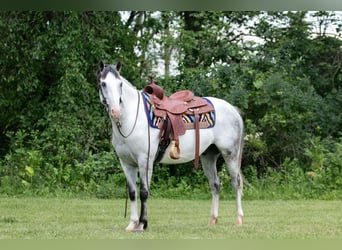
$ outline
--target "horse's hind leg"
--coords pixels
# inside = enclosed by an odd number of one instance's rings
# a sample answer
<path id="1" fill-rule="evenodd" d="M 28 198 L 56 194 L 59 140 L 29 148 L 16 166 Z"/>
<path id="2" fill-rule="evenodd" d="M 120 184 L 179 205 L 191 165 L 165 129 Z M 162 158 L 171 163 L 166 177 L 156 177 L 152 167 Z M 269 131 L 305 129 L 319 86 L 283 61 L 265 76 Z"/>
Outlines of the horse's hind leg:
<path id="1" fill-rule="evenodd" d="M 211 214 L 210 218 L 209 225 L 215 225 L 217 222 L 218 218 L 219 198 L 220 186 L 220 182 L 219 178 L 217 174 L 216 163 L 218 158 L 220 154 L 216 147 L 217 146 L 212 145 L 201 155 L 201 159 L 202 167 L 206 176 L 207 176 L 211 191 L 212 195 L 212 201 Z"/>
<path id="2" fill-rule="evenodd" d="M 241 203 L 242 195 L 243 181 L 240 169 L 241 159 L 239 155 L 240 154 L 238 154 L 234 155 L 224 156 L 228 169 L 231 178 L 231 182 L 235 193 L 236 199 L 236 205 L 237 213 L 236 224 L 241 226 L 243 218 L 242 201 Z"/>

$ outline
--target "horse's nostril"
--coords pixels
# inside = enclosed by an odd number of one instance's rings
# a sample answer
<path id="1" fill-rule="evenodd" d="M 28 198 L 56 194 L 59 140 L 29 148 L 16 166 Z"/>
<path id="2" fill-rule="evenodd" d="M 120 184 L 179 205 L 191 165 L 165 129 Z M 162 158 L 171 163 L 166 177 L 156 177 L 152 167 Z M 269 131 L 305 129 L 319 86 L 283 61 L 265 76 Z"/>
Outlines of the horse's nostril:
<path id="1" fill-rule="evenodd" d="M 110 114 L 113 119 L 117 119 L 120 118 L 121 114 L 120 110 L 118 109 L 113 108 L 112 107 L 111 112 Z"/>

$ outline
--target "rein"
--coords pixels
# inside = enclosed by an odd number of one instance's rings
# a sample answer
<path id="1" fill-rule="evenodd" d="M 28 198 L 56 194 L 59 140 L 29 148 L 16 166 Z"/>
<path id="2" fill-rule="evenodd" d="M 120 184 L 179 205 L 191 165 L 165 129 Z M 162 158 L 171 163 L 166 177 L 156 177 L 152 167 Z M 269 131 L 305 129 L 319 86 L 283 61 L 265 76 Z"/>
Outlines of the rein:
<path id="1" fill-rule="evenodd" d="M 121 130 L 122 125 L 121 124 L 119 120 L 116 123 L 117 128 L 119 132 L 122 137 L 127 138 L 132 134 L 136 126 L 137 121 L 139 112 L 140 104 L 140 94 L 138 90 L 137 89 L 138 97 L 138 101 L 136 113 L 135 120 L 132 128 L 128 134 L 126 135 L 125 136 Z"/>
<path id="2" fill-rule="evenodd" d="M 118 122 L 117 120 L 116 125 L 119 132 L 122 137 L 127 138 L 132 134 L 136 126 L 136 125 L 138 118 L 140 103 L 140 96 L 141 96 L 138 90 L 137 89 L 138 95 L 138 101 L 135 119 L 133 126 L 129 133 L 126 135 L 123 134 L 120 128 L 122 127 L 122 126 L 119 120 Z M 148 180 L 149 164 L 150 146 L 150 127 L 147 121 L 148 131 L 148 151 L 147 156 L 148 154 L 146 165 L 146 173 L 145 175 L 148 192 L 150 195 L 150 190 Z M 126 197 L 125 206 L 124 217 L 125 219 L 127 214 L 128 198 L 128 189 L 127 178 L 126 181 Z"/>

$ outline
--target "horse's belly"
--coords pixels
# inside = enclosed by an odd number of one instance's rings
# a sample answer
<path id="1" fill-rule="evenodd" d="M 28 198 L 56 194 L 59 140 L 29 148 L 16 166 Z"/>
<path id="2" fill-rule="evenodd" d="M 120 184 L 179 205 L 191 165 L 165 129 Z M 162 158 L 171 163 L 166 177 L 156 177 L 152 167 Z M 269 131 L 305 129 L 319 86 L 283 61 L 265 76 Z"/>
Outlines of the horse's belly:
<path id="1" fill-rule="evenodd" d="M 187 131 L 184 135 L 179 137 L 180 157 L 179 159 L 172 159 L 170 156 L 170 146 L 166 149 L 165 153 L 161 161 L 161 163 L 168 164 L 179 164 L 188 162 L 195 159 L 195 147 L 196 143 L 195 136 L 195 130 L 187 130 Z M 212 133 L 212 129 L 201 129 L 200 134 L 199 155 L 201 155 L 214 141 L 214 137 Z"/>

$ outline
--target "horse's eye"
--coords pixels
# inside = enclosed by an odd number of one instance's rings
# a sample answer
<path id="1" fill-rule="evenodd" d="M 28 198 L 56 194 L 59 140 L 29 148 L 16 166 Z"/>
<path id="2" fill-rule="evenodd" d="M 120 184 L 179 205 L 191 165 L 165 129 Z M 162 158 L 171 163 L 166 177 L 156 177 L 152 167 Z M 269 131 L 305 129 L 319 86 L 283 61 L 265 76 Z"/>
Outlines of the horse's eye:
<path id="1" fill-rule="evenodd" d="M 106 87 L 106 83 L 105 82 L 101 82 L 102 87 L 105 88 Z"/>

